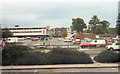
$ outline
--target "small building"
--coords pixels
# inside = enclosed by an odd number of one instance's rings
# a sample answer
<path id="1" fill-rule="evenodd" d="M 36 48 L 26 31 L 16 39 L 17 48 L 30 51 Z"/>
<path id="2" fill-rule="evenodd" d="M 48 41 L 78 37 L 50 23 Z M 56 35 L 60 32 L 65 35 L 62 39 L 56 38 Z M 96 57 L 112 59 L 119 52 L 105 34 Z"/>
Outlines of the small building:
<path id="1" fill-rule="evenodd" d="M 61 27 L 63 28 L 55 28 L 54 31 L 55 29 L 55 34 L 56 34 L 60 37 L 61 37 L 61 33 L 64 31 L 67 31 L 67 28 Z"/>
<path id="2" fill-rule="evenodd" d="M 77 34 L 78 33 L 74 30 L 72 30 L 72 26 L 69 28 L 67 28 L 67 37 L 71 37 L 70 38 Z"/>

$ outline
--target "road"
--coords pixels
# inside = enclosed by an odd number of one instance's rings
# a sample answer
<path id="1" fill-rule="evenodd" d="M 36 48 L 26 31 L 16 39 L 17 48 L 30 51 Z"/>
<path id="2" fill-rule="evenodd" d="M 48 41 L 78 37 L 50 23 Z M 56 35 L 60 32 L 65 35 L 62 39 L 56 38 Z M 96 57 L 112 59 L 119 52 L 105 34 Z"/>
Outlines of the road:
<path id="1" fill-rule="evenodd" d="M 7 72 L 11 72 L 9 73 L 15 72 L 17 74 L 17 72 L 20 74 L 20 72 L 29 72 L 38 73 L 42 74 L 40 73 L 51 73 L 49 74 L 59 73 L 60 74 L 72 72 L 70 73 L 74 73 L 78 72 L 76 73 L 81 72 L 118 72 L 118 68 L 75 68 L 77 69 L 73 68 L 69 68 L 71 69 L 42 69 L 28 70 L 5 70 L 1 71 L 4 72 L 1 74 L 5 74 Z M 21 74 L 22 74 L 23 73 L 21 73 Z"/>

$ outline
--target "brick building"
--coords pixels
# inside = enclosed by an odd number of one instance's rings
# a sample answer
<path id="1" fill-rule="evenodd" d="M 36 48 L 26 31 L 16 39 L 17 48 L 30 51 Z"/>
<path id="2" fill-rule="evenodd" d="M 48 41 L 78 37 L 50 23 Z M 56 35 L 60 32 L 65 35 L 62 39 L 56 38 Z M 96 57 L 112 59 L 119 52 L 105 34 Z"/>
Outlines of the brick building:
<path id="1" fill-rule="evenodd" d="M 81 38 L 81 39 L 88 38 L 92 39 L 96 39 L 96 37 L 103 39 L 106 38 L 110 38 L 111 39 L 117 37 L 117 34 L 85 34 L 81 33 L 79 34 Z"/>
<path id="2" fill-rule="evenodd" d="M 67 31 L 67 28 L 61 27 L 63 28 L 55 28 L 54 31 L 55 29 L 55 34 L 58 34 L 56 35 L 61 36 L 61 32 L 66 31 Z"/>

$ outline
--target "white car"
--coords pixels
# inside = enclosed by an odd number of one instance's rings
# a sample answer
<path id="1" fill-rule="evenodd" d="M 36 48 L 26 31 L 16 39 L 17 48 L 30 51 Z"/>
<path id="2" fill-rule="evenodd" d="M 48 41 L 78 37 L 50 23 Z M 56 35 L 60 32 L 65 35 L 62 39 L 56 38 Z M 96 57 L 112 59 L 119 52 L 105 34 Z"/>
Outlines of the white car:
<path id="1" fill-rule="evenodd" d="M 61 41 L 63 39 L 59 38 L 58 37 L 58 41 Z"/>
<path id="2" fill-rule="evenodd" d="M 114 43 L 111 45 L 106 46 L 107 50 L 120 50 L 120 44 L 118 43 Z"/>
<path id="3" fill-rule="evenodd" d="M 68 39 L 64 39 L 64 42 L 72 42 L 72 40 Z"/>

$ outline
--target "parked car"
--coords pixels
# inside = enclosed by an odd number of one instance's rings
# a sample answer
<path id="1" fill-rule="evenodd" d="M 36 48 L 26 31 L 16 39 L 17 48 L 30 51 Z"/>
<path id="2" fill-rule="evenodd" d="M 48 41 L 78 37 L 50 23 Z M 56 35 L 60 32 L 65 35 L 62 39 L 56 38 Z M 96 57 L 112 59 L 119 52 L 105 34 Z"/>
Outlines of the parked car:
<path id="1" fill-rule="evenodd" d="M 27 38 L 24 38 L 24 40 L 27 40 Z"/>
<path id="2" fill-rule="evenodd" d="M 6 42 L 9 43 L 11 43 L 18 42 L 18 38 L 16 37 L 11 37 L 7 38 Z"/>
<path id="3" fill-rule="evenodd" d="M 61 41 L 63 39 L 59 38 L 58 37 L 58 41 Z"/>
<path id="4" fill-rule="evenodd" d="M 106 46 L 107 50 L 120 50 L 120 43 L 114 43 L 111 45 Z"/>
<path id="5" fill-rule="evenodd" d="M 68 39 L 64 39 L 64 42 L 72 42 L 72 40 Z"/>
<path id="6" fill-rule="evenodd" d="M 90 42 L 85 42 L 80 45 L 81 48 L 90 47 L 96 47 L 96 45 L 90 45 Z"/>
<path id="7" fill-rule="evenodd" d="M 73 44 L 81 44 L 81 40 L 78 38 L 79 39 L 75 39 L 73 42 Z"/>
<path id="8" fill-rule="evenodd" d="M 72 42 L 71 38 L 69 37 L 65 37 L 64 42 Z"/>
<path id="9" fill-rule="evenodd" d="M 31 38 L 31 40 L 35 41 L 39 40 L 39 38 Z"/>

